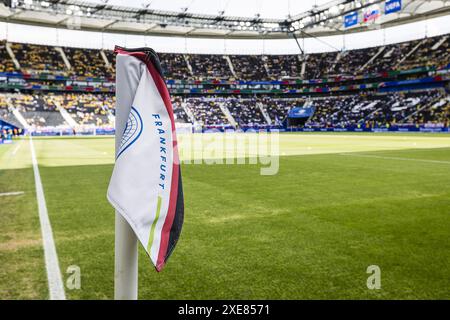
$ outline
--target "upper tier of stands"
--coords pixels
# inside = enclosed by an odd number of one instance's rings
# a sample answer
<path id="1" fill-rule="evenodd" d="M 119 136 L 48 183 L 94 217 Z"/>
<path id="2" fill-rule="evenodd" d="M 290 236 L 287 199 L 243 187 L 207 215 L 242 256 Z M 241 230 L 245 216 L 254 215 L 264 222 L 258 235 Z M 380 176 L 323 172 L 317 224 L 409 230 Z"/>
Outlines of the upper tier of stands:
<path id="1" fill-rule="evenodd" d="M 65 70 L 65 65 L 60 53 L 53 47 L 49 47 L 29 44 L 11 43 L 11 48 L 17 60 L 20 61 L 21 70 L 25 72 L 31 72 L 35 70 L 46 70 L 52 72 Z"/>
<path id="2" fill-rule="evenodd" d="M 287 78 L 311 79 L 337 75 L 350 75 L 409 69 L 422 66 L 431 66 L 440 67 L 447 66 L 450 62 L 450 35 L 429 38 L 384 46 L 348 51 L 301 55 L 224 55 L 160 53 L 159 55 L 166 78 L 171 79 L 228 79 L 251 80 L 271 80 Z M 0 72 L 22 71 L 26 73 L 35 72 L 57 73 L 82 76 L 114 78 L 114 55 L 112 51 L 74 48 L 63 48 L 28 44 L 10 43 L 4 41 L 0 43 Z"/>

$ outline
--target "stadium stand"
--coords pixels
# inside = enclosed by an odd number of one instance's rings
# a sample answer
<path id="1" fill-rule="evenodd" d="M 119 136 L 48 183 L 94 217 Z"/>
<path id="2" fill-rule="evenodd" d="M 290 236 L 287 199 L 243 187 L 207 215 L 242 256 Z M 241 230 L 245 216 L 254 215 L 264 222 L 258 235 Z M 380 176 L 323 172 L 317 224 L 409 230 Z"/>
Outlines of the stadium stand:
<path id="1" fill-rule="evenodd" d="M 268 75 L 267 76 L 267 71 L 263 61 L 263 56 L 241 55 L 243 56 L 231 55 L 230 58 L 234 68 L 237 78 L 245 80 L 260 80 L 267 79 Z"/>
<path id="2" fill-rule="evenodd" d="M 226 117 L 220 108 L 217 101 L 212 98 L 205 98 L 187 98 L 185 102 L 188 109 L 192 112 L 197 123 L 200 124 L 210 126 L 219 126 L 228 125 L 229 123 Z"/>
<path id="3" fill-rule="evenodd" d="M 436 97 L 428 103 L 430 107 L 419 111 L 411 116 L 408 120 L 409 123 L 418 124 L 426 124 L 430 125 L 443 124 L 448 127 L 450 119 L 450 100 L 448 95 L 443 94 Z"/>
<path id="4" fill-rule="evenodd" d="M 332 67 L 336 61 L 338 53 L 334 52 L 326 52 L 328 53 L 312 54 L 306 56 L 306 66 L 305 73 L 303 78 L 308 79 L 315 79 L 323 77 L 328 74 L 329 71 Z"/>
<path id="5" fill-rule="evenodd" d="M 104 53 L 107 59 L 109 64 L 107 67 L 109 72 L 113 75 L 115 74 L 115 56 L 112 50 L 103 50 Z"/>
<path id="6" fill-rule="evenodd" d="M 288 112 L 291 108 L 301 106 L 311 100 L 316 112 L 305 125 L 313 127 L 336 127 L 355 126 L 376 127 L 402 124 L 423 125 L 449 125 L 449 97 L 444 85 L 447 80 L 428 70 L 439 70 L 440 74 L 447 74 L 450 61 L 450 35 L 436 37 L 389 45 L 348 51 L 301 55 L 223 55 L 163 53 L 159 54 L 165 78 L 173 82 L 169 87 L 174 97 L 173 105 L 176 121 L 182 123 L 194 122 L 206 126 L 230 126 L 230 117 L 240 127 L 256 127 L 285 125 Z M 54 103 L 63 107 L 78 125 L 85 126 L 111 127 L 113 123 L 114 107 L 114 56 L 113 51 L 76 48 L 59 48 L 32 44 L 10 43 L 2 41 L 0 45 L 0 72 L 16 72 L 71 76 L 70 81 L 34 76 L 8 78 L 6 74 L 0 82 L 4 93 L 0 94 L 0 118 L 20 126 L 6 103 L 6 96 L 32 127 L 62 126 L 67 124 Z M 416 87 L 400 87 L 392 92 L 383 90 L 387 81 L 415 80 L 421 84 Z M 385 79 L 379 80 L 380 75 L 393 70 L 406 70 L 405 75 L 387 75 Z M 106 79 L 94 82 L 76 78 L 81 76 Z M 430 81 L 441 81 L 439 85 L 429 85 L 420 81 L 425 77 Z M 336 83 L 324 81 L 327 77 L 339 77 Z M 71 66 L 69 70 L 63 58 L 64 54 Z M 425 67 L 429 68 L 410 73 L 410 70 Z M 14 57 L 22 69 L 15 68 Z M 367 77 L 367 73 L 377 73 L 375 77 Z M 367 89 L 373 81 L 382 81 Z M 180 80 L 186 81 L 184 86 L 179 86 Z M 269 90 L 275 90 L 276 94 L 269 94 Z M 194 95 L 190 95 L 191 89 L 196 90 Z M 87 92 L 94 90 L 101 91 L 97 93 Z"/>
<path id="7" fill-rule="evenodd" d="M 426 39 L 422 41 L 420 46 L 412 53 L 405 60 L 398 68 L 405 70 L 423 66 L 434 66 L 441 67 L 450 61 L 449 57 L 450 55 L 450 36 L 445 36 L 443 37 L 434 37 Z"/>
<path id="8" fill-rule="evenodd" d="M 398 44 L 394 44 L 386 46 L 382 53 L 370 64 L 368 66 L 366 71 L 374 73 L 392 70 L 403 64 L 401 63 L 414 48 L 419 45 L 421 40 L 406 42 Z"/>
<path id="9" fill-rule="evenodd" d="M 174 112 L 174 117 L 176 122 L 183 123 L 190 123 L 189 118 L 184 109 L 182 105 L 182 103 L 183 103 L 181 98 L 175 97 L 177 98 L 174 98 L 172 103 Z"/>
<path id="10" fill-rule="evenodd" d="M 303 56 L 299 55 L 231 55 L 229 57 L 238 79 L 247 80 L 256 80 L 292 78 L 314 79 L 334 75 L 360 74 L 364 72 L 382 72 L 396 69 L 403 70 L 423 66 L 444 67 L 450 62 L 450 36 L 446 35 L 401 43 L 393 44 L 382 47 L 376 47 L 340 52 L 330 52 L 306 55 L 305 74 L 301 76 Z M 161 64 L 167 78 L 172 79 L 197 79 L 201 78 L 216 79 L 230 79 L 233 75 L 225 55 L 186 55 L 174 53 L 159 53 Z M 61 55 L 54 47 L 38 45 L 15 43 L 10 43 L 11 48 L 22 69 L 21 72 L 40 71 L 68 71 Z M 62 48 L 72 67 L 70 74 L 74 75 L 94 77 L 112 77 L 114 68 L 114 53 L 110 50 L 103 51 L 110 65 L 106 64 L 101 54 L 101 50 L 76 48 Z M 10 72 L 15 70 L 14 64 L 6 49 L 6 41 L 1 41 L 0 46 L 0 72 Z M 376 58 L 365 68 L 361 68 L 374 57 Z"/>
<path id="11" fill-rule="evenodd" d="M 249 126 L 258 126 L 267 124 L 256 102 L 256 99 L 229 98 L 224 101 L 225 105 L 228 109 L 235 120 L 240 127 Z"/>
<path id="12" fill-rule="evenodd" d="M 281 125 L 286 118 L 289 111 L 292 107 L 298 106 L 302 106 L 306 100 L 302 98 L 281 98 L 279 97 L 275 99 L 271 97 L 266 96 L 260 98 L 259 102 L 264 106 L 273 125 Z"/>
<path id="13" fill-rule="evenodd" d="M 177 79 L 181 80 L 191 78 L 192 73 L 191 72 L 186 61 L 186 60 L 182 54 L 168 53 L 162 53 L 158 54 L 159 58 L 160 58 L 161 66 L 167 79 Z"/>
<path id="14" fill-rule="evenodd" d="M 295 78 L 299 76 L 301 72 L 301 67 L 302 65 L 300 56 L 290 55 L 268 55 L 264 56 L 268 69 L 269 78 L 273 80 L 281 79 L 286 78 Z"/>
<path id="15" fill-rule="evenodd" d="M 15 66 L 12 60 L 7 51 L 6 46 L 6 41 L 0 41 L 0 72 L 12 72 L 16 70 Z"/>
<path id="16" fill-rule="evenodd" d="M 393 95 L 387 95 L 383 97 L 383 102 L 377 110 L 367 118 L 367 121 L 371 122 L 379 126 L 385 123 L 393 124 L 400 123 L 406 123 L 410 122 L 415 114 L 427 109 L 442 99 L 446 94 L 439 91 L 428 91 L 430 92 L 414 93 L 401 93 Z M 429 120 L 437 123 L 440 119 L 436 118 Z"/>
<path id="17" fill-rule="evenodd" d="M 13 106 L 20 112 L 27 122 L 29 126 L 37 128 L 48 127 L 57 127 L 67 125 L 55 106 L 48 101 L 46 95 L 20 94 L 11 94 L 9 97 Z"/>
<path id="18" fill-rule="evenodd" d="M 197 123 L 208 126 L 225 126 L 230 124 L 219 105 L 222 104 L 227 108 L 239 127 L 251 127 L 266 126 L 267 122 L 260 110 L 260 106 L 265 109 L 271 121 L 271 125 L 282 125 L 288 112 L 292 107 L 301 106 L 307 101 L 311 101 L 316 110 L 314 115 L 307 124 L 312 127 L 341 127 L 364 124 L 371 127 L 379 127 L 387 124 L 410 123 L 418 124 L 433 123 L 448 123 L 450 104 L 450 99 L 445 91 L 432 91 L 389 94 L 362 94 L 358 95 L 326 97 L 310 99 L 294 98 L 276 98 L 265 96 L 254 98 L 235 96 L 225 98 L 209 97 L 183 98 L 175 97 L 173 103 L 176 122 L 187 123 L 191 121 L 182 106 L 183 102 L 192 113 Z M 29 125 L 37 127 L 60 126 L 65 124 L 54 103 L 56 102 L 68 111 L 74 120 L 80 125 L 112 126 L 111 117 L 115 103 L 113 94 L 94 94 L 66 93 L 45 95 L 17 94 L 9 95 L 14 106 L 22 113 Z M 20 127 L 17 121 L 8 109 L 4 95 L 2 93 L 0 114 L 2 119 Z"/>
<path id="19" fill-rule="evenodd" d="M 61 55 L 54 47 L 37 45 L 16 43 L 12 43 L 11 48 L 23 71 L 27 73 L 36 72 L 55 72 L 60 71 L 62 72 L 66 69 Z"/>
<path id="20" fill-rule="evenodd" d="M 10 110 L 6 100 L 6 95 L 0 94 L 0 119 L 1 119 L 17 127 L 22 127 L 20 123 L 18 122 L 16 118 Z"/>
<path id="21" fill-rule="evenodd" d="M 313 126 L 340 127 L 355 125 L 364 125 L 372 127 L 379 127 L 387 124 L 391 125 L 401 123 L 418 123 L 413 119 L 418 119 L 421 115 L 424 120 L 426 110 L 428 116 L 429 109 L 434 107 L 436 111 L 436 117 L 429 116 L 426 121 L 436 123 L 443 120 L 443 115 L 439 112 L 445 112 L 444 110 L 448 104 L 448 96 L 444 91 L 431 91 L 388 94 L 364 94 L 341 97 L 330 97 L 314 100 L 313 104 L 316 108 L 316 112 L 307 124 Z"/>
<path id="22" fill-rule="evenodd" d="M 233 77 L 232 73 L 227 61 L 223 56 L 219 55 L 212 55 L 200 54 L 198 55 L 189 55 L 188 59 L 192 67 L 193 73 L 196 77 L 200 78 L 211 79 L 227 79 Z"/>
<path id="23" fill-rule="evenodd" d="M 114 96 L 107 94 L 84 94 L 64 93 L 66 94 L 48 95 L 48 103 L 52 104 L 56 102 L 68 111 L 76 122 L 81 125 L 95 125 L 99 127 L 104 126 L 112 126 L 113 124 L 110 117 L 110 110 L 114 109 L 115 100 Z"/>
<path id="24" fill-rule="evenodd" d="M 64 51 L 71 65 L 70 74 L 83 76 L 90 77 L 112 77 L 113 75 L 107 66 L 100 53 L 100 50 L 87 49 L 71 48 L 64 48 Z"/>
<path id="25" fill-rule="evenodd" d="M 381 48 L 375 47 L 373 48 L 369 48 L 342 52 L 337 59 L 336 63 L 330 68 L 330 73 L 338 75 L 351 75 L 361 73 L 365 70 L 363 68 L 369 60 L 376 55 Z"/>
<path id="26" fill-rule="evenodd" d="M 257 126 L 261 125 L 266 124 L 263 116 L 261 112 L 256 103 L 257 101 L 253 99 L 230 98 L 225 100 L 225 104 L 233 117 L 240 127 L 247 126 Z"/>

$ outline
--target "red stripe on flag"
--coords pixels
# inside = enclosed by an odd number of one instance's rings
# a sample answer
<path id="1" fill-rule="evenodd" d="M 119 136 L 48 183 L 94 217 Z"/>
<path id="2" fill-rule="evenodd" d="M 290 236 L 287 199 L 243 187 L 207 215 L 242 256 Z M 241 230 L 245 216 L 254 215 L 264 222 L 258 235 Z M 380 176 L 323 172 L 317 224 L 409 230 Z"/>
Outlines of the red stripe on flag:
<path id="1" fill-rule="evenodd" d="M 165 259 L 168 249 L 168 244 L 170 235 L 170 231 L 172 227 L 176 209 L 178 193 L 179 169 L 179 159 L 177 143 L 175 123 L 174 121 L 173 108 L 171 102 L 170 95 L 163 79 L 151 62 L 147 62 L 147 66 L 163 100 L 170 118 L 171 122 L 173 142 L 173 162 L 170 198 L 168 212 L 161 233 L 161 237 L 160 248 L 156 268 L 157 272 L 161 271 L 165 264 Z"/>

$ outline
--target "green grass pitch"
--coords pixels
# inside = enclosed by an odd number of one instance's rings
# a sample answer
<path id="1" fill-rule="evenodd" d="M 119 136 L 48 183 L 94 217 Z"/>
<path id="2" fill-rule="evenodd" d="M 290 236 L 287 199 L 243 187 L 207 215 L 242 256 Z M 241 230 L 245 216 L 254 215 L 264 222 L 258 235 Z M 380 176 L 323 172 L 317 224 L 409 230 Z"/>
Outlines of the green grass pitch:
<path id="1" fill-rule="evenodd" d="M 260 176 L 260 165 L 182 165 L 185 200 L 185 223 L 177 248 L 162 273 L 156 273 L 140 247 L 139 299 L 450 299 L 450 135 L 414 134 L 281 134 L 280 139 L 280 162 L 278 175 Z M 67 279 L 66 269 L 72 264 L 81 267 L 81 290 L 65 290 L 68 299 L 113 299 L 114 239 L 114 212 L 106 199 L 106 190 L 113 167 L 113 138 L 34 138 L 51 223 L 63 278 Z M 48 292 L 28 139 L 9 145 L 0 145 L 0 192 L 23 191 L 23 196 L 0 196 L 0 299 L 46 299 Z M 368 265 L 378 265 L 381 269 L 381 290 L 369 290 L 366 285 Z"/>

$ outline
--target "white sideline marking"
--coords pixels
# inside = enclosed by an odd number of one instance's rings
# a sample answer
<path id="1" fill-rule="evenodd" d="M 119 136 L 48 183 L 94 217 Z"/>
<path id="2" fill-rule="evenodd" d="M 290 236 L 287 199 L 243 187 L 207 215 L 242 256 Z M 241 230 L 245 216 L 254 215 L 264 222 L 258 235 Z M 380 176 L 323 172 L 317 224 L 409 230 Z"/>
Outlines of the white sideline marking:
<path id="1" fill-rule="evenodd" d="M 65 295 L 63 283 L 59 266 L 57 254 L 50 222 L 49 220 L 43 188 L 40 175 L 32 137 L 30 136 L 29 140 L 30 142 L 31 155 L 35 181 L 36 193 L 38 204 L 39 217 L 43 242 L 45 261 L 49 290 L 50 300 L 65 300 Z"/>
<path id="2" fill-rule="evenodd" d="M 15 196 L 24 194 L 24 192 L 22 191 L 18 191 L 16 192 L 10 192 L 0 193 L 0 197 L 7 196 Z"/>
<path id="3" fill-rule="evenodd" d="M 341 156 L 349 156 L 358 157 L 371 158 L 375 158 L 387 160 L 392 160 L 411 161 L 420 162 L 433 163 L 446 164 L 450 164 L 450 161 L 449 161 L 429 160 L 425 159 L 401 158 L 403 157 L 388 157 L 372 155 L 355 154 L 347 153 L 342 153 Z"/>

